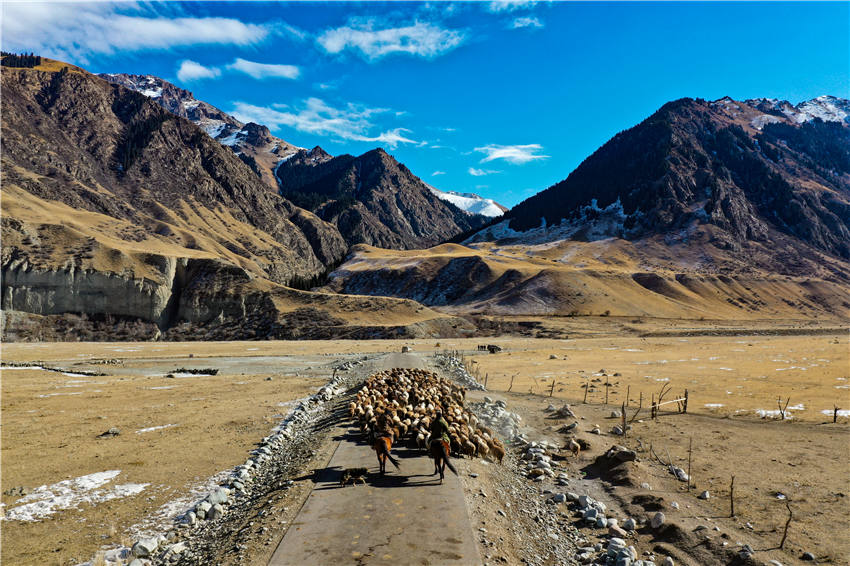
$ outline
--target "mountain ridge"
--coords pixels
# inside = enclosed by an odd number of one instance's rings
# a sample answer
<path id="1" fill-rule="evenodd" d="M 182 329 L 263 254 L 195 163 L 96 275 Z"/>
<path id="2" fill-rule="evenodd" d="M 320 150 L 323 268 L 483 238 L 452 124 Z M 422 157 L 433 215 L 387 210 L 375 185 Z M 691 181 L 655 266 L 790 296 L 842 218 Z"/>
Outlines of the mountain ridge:
<path id="1" fill-rule="evenodd" d="M 135 91 L 152 100 L 173 114 L 185 118 L 199 126 L 209 135 L 223 145 L 230 147 L 273 190 L 277 191 L 278 185 L 274 172 L 282 160 L 293 155 L 302 148 L 272 135 L 266 126 L 251 122 L 243 123 L 231 115 L 204 101 L 195 98 L 192 92 L 181 88 L 161 78 L 151 75 L 140 75 L 117 73 L 102 73 L 98 76 L 112 83 L 118 84 Z"/>
<path id="2" fill-rule="evenodd" d="M 297 193 L 300 205 L 309 208 L 317 201 L 316 195 L 326 194 L 330 189 L 318 187 L 314 178 L 308 191 L 312 196 L 303 195 L 304 184 L 297 179 L 310 174 L 311 168 L 333 159 L 338 163 L 353 159 L 373 164 L 377 167 L 399 169 L 391 175 L 403 179 L 398 191 L 411 191 L 411 185 L 419 183 L 405 166 L 395 160 L 390 164 L 370 159 L 373 149 L 357 157 L 344 154 L 335 158 L 318 146 L 308 151 L 271 135 L 267 126 L 253 123 L 244 124 L 232 116 L 205 102 L 196 99 L 192 93 L 158 77 L 150 75 L 100 74 L 102 78 L 136 91 L 150 98 L 168 111 L 194 122 L 220 143 L 229 147 L 259 175 L 266 184 L 283 195 Z M 333 219 L 343 215 L 341 230 L 350 244 L 365 243 L 406 248 L 434 245 L 482 224 L 482 220 L 469 221 L 457 216 L 451 207 L 464 204 L 473 209 L 470 214 L 476 215 L 480 209 L 492 216 L 499 206 L 481 199 L 454 197 L 448 193 L 431 191 L 439 200 L 450 204 L 445 206 L 437 200 L 411 194 L 405 197 L 414 199 L 438 225 L 430 233 L 418 227 L 419 221 L 413 218 L 417 213 L 413 207 L 406 207 L 402 217 L 387 212 L 389 202 L 387 198 L 362 201 L 362 207 L 348 200 L 335 202 L 335 207 L 340 209 L 341 203 L 356 208 L 350 211 L 335 211 L 327 216 Z M 354 224 L 363 222 L 367 226 L 360 231 Z M 302 169 L 296 174 L 291 171 L 300 165 Z M 301 159 L 295 158 L 305 151 L 307 156 Z M 327 207 L 313 212 L 327 213 Z M 350 194 L 354 201 L 359 202 L 357 196 Z M 282 180 L 281 174 L 286 175 L 286 183 Z"/>
<path id="3" fill-rule="evenodd" d="M 847 213 L 850 197 L 850 122 L 824 122 L 817 117 L 799 122 L 796 114 L 765 123 L 755 119 L 764 115 L 757 108 L 727 99 L 711 102 L 684 98 L 666 104 L 641 123 L 616 135 L 583 161 L 567 178 L 517 205 L 505 215 L 509 229 L 523 231 L 540 227 L 541 217 L 549 227 L 580 218 L 584 207 L 603 209 L 617 206 L 622 217 L 617 230 L 609 235 L 628 238 L 650 233 L 680 230 L 696 224 L 713 224 L 723 230 L 717 245 L 734 247 L 747 240 L 768 241 L 777 230 L 797 237 L 819 250 L 845 258 L 850 257 L 850 217 Z M 829 170 L 818 164 L 829 158 Z"/>
<path id="4" fill-rule="evenodd" d="M 485 223 L 486 217 L 469 213 L 435 195 L 430 187 L 383 149 L 377 148 L 358 156 L 346 154 L 331 156 L 318 146 L 309 151 L 303 150 L 280 164 L 276 172 L 281 188 L 281 194 L 314 213 L 324 220 L 335 224 L 349 243 L 357 244 L 361 243 L 389 248 L 406 249 L 431 247 Z"/>
<path id="5" fill-rule="evenodd" d="M 345 255 L 349 247 L 335 227 L 270 190 L 247 164 L 193 123 L 167 111 L 149 97 L 52 59 L 32 68 L 2 67 L 2 298 L 4 338 L 37 339 L 40 336 L 104 339 L 119 336 L 116 324 L 135 329 L 129 339 L 203 339 L 418 335 L 438 331 L 451 333 L 467 324 L 403 299 L 332 296 L 293 290 L 282 285 L 321 274 Z M 55 329 L 76 328 L 66 336 Z"/>
<path id="6" fill-rule="evenodd" d="M 640 124 L 619 133 L 586 158 L 566 179 L 515 206 L 503 217 L 464 239 L 461 245 L 405 253 L 359 247 L 331 276 L 331 287 L 340 292 L 389 295 L 409 298 L 451 313 L 494 315 L 636 316 L 761 318 L 765 317 L 850 319 L 847 291 L 850 279 L 850 127 L 839 111 L 826 122 L 807 104 L 805 117 L 771 101 L 771 121 L 758 107 L 723 98 L 717 101 L 682 99 L 665 104 Z"/>

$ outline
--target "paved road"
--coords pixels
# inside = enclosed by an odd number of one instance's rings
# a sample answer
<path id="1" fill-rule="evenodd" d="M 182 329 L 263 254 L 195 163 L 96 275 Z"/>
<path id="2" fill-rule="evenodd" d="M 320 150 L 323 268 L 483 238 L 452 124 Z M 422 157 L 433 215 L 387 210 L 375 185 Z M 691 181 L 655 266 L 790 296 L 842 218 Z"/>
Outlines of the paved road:
<path id="1" fill-rule="evenodd" d="M 318 472 L 313 490 L 272 557 L 269 566 L 362 565 L 390 564 L 400 566 L 477 565 L 481 563 L 467 513 L 462 488 L 457 478 L 447 470 L 446 480 L 440 486 L 438 476 L 432 476 L 433 461 L 413 450 L 395 447 L 392 452 L 401 463 L 401 471 L 388 464 L 387 476 L 379 476 L 376 456 L 369 446 L 361 442 L 359 431 L 348 423 L 341 423 L 335 440 L 338 444 L 328 465 Z M 370 473 L 366 484 L 342 487 L 338 483 L 342 469 L 352 467 L 367 467 Z M 422 367 L 422 360 L 415 354 L 389 354 L 382 367 Z"/>
<path id="2" fill-rule="evenodd" d="M 382 364 L 382 369 L 403 368 L 424 368 L 424 363 L 420 354 L 412 353 L 393 353 L 391 354 L 387 354 Z"/>

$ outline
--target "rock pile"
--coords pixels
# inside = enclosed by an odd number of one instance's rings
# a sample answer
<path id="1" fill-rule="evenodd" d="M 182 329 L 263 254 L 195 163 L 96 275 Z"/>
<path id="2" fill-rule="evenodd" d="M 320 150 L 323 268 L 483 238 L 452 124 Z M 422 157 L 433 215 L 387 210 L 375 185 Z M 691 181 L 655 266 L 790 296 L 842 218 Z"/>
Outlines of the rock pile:
<path id="1" fill-rule="evenodd" d="M 511 442 L 525 442 L 525 439 L 521 437 L 519 424 L 522 418 L 517 414 L 507 410 L 505 401 L 501 400 L 494 400 L 486 395 L 481 403 L 470 403 L 471 408 L 479 418 L 481 422 L 495 431 L 503 438 L 507 439 Z"/>
<path id="2" fill-rule="evenodd" d="M 468 389 L 473 390 L 485 390 L 484 386 L 480 383 L 468 372 L 459 358 L 451 355 L 443 354 L 436 354 L 436 363 L 439 368 L 445 371 L 456 381 Z"/>
<path id="3" fill-rule="evenodd" d="M 553 462 L 551 456 L 551 452 L 557 449 L 557 447 L 545 441 L 532 441 L 525 445 L 524 452 L 522 459 L 525 463 L 525 470 L 527 477 L 535 479 L 537 481 L 543 481 L 545 476 L 551 477 L 555 477 L 555 471 L 558 466 L 557 462 Z M 565 482 L 566 478 L 566 474 L 559 474 L 559 480 Z"/>
<path id="4" fill-rule="evenodd" d="M 196 554 L 198 549 L 190 537 L 206 524 L 214 525 L 228 513 L 233 506 L 250 498 L 253 485 L 268 480 L 268 475 L 273 475 L 272 464 L 275 459 L 284 458 L 305 434 L 310 434 L 310 425 L 322 412 L 327 410 L 331 401 L 349 389 L 356 380 L 356 376 L 340 373 L 315 394 L 303 400 L 273 430 L 271 434 L 262 440 L 245 463 L 232 469 L 224 482 L 209 493 L 189 509 L 175 518 L 175 530 L 169 531 L 167 536 L 142 537 L 132 545 L 127 554 L 135 558 L 131 566 L 141 566 L 151 560 L 158 564 L 174 564 L 187 559 L 194 562 L 202 558 Z M 279 487 L 288 488 L 295 484 L 291 479 L 281 483 Z M 183 540 L 178 542 L 178 532 Z"/>

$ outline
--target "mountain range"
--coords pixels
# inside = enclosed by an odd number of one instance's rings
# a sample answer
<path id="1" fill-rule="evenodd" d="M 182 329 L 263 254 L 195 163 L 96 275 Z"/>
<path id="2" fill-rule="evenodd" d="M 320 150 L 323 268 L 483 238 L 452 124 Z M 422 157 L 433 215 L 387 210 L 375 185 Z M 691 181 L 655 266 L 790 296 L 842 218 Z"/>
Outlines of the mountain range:
<path id="1" fill-rule="evenodd" d="M 106 316 L 140 323 L 148 334 L 177 329 L 179 323 L 235 325 L 235 331 L 246 336 L 285 336 L 293 330 L 280 322 L 290 311 L 330 304 L 335 313 L 297 318 L 300 325 L 328 319 L 324 327 L 347 327 L 356 303 L 366 310 L 400 309 L 414 315 L 401 325 L 434 320 L 438 327 L 448 318 L 418 306 L 392 300 L 321 298 L 288 290 L 281 285 L 304 286 L 344 258 L 350 245 L 335 226 L 283 197 L 229 147 L 218 142 L 197 125 L 166 110 L 152 98 L 64 63 L 45 59 L 34 68 L 3 67 L 2 211 L 2 309 L 49 317 L 73 313 L 95 317 L 100 325 Z M 396 328 L 399 316 L 379 316 L 377 333 Z M 433 203 L 455 215 L 468 215 L 432 196 Z M 368 315 L 358 315 L 359 328 L 370 328 Z"/>
<path id="2" fill-rule="evenodd" d="M 468 231 L 484 223 L 486 218 L 501 215 L 506 209 L 493 201 L 474 195 L 439 191 L 427 185 L 388 154 L 369 152 L 357 157 L 345 155 L 334 158 L 319 147 L 307 151 L 271 135 L 266 126 L 253 123 L 244 124 L 232 116 L 205 102 L 197 100 L 192 93 L 160 78 L 148 75 L 100 74 L 102 78 L 136 91 L 150 98 L 172 113 L 194 122 L 220 143 L 229 147 L 259 175 L 270 187 L 335 224 L 350 244 L 363 243 L 391 248 L 407 249 L 435 245 L 456 234 Z M 338 178 L 328 174 L 331 169 L 340 169 Z M 354 164 L 352 169 L 344 171 L 343 163 Z M 468 213 L 458 215 L 456 207 Z M 299 151 L 304 154 L 293 159 Z"/>
<path id="3" fill-rule="evenodd" d="M 794 106 L 787 102 L 763 99 L 749 101 L 684 99 L 670 102 L 641 123 L 617 135 L 592 154 L 564 180 L 518 204 L 497 221 L 467 238 L 461 247 L 443 247 L 425 251 L 417 256 L 359 247 L 352 258 L 334 273 L 333 288 L 341 292 L 405 297 L 454 312 L 502 314 L 600 314 L 738 318 L 850 316 L 847 288 L 850 281 L 850 102 L 825 96 Z"/>
<path id="4" fill-rule="evenodd" d="M 93 75 L 77 67 L 46 59 L 33 68 L 3 67 L 2 301 L 5 336 L 10 339 L 62 338 L 61 328 L 74 328 L 68 335 L 93 339 L 161 337 L 165 339 L 454 335 L 475 330 L 458 315 L 604 314 L 694 317 L 850 317 L 846 290 L 850 277 L 850 103 L 826 96 L 796 105 L 777 100 L 685 99 L 669 102 L 641 123 L 613 137 L 563 180 L 509 210 L 477 195 L 437 191 L 380 148 L 358 155 L 332 156 L 319 147 L 307 150 L 273 136 L 265 126 L 242 122 L 166 81 L 145 75 Z M 461 238 L 464 245 L 440 245 Z"/>

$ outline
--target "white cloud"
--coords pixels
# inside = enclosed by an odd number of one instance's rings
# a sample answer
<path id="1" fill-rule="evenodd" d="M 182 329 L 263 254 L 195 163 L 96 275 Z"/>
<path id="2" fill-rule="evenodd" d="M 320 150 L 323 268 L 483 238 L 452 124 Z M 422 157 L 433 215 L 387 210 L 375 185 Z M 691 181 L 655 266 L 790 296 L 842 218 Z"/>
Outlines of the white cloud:
<path id="1" fill-rule="evenodd" d="M 494 0 L 489 3 L 488 10 L 491 12 L 497 13 L 502 12 L 512 12 L 518 10 L 532 8 L 537 2 L 537 0 Z"/>
<path id="2" fill-rule="evenodd" d="M 90 54 L 111 54 L 121 51 L 162 50 L 183 46 L 223 44 L 245 46 L 259 44 L 272 34 L 280 32 L 275 25 L 244 23 L 234 18 L 206 17 L 173 17 L 161 15 L 155 11 L 160 8 L 155 5 L 131 3 L 105 3 L 76 4 L 59 2 L 29 3 L 17 3 L 3 2 L 2 7 L 2 32 L 4 49 L 32 51 L 50 57 L 85 62 Z"/>
<path id="3" fill-rule="evenodd" d="M 536 17 L 518 17 L 513 20 L 511 26 L 512 29 L 527 28 L 543 28 L 544 24 Z"/>
<path id="4" fill-rule="evenodd" d="M 540 144 L 514 145 L 508 145 L 490 144 L 485 146 L 474 148 L 474 151 L 484 153 L 485 157 L 479 162 L 484 163 L 500 159 L 513 164 L 524 164 L 534 160 L 544 159 L 550 156 L 537 153 L 543 149 Z"/>
<path id="5" fill-rule="evenodd" d="M 299 108 L 291 108 L 287 105 L 277 104 L 270 107 L 255 106 L 244 102 L 236 102 L 232 113 L 236 118 L 245 122 L 254 122 L 265 125 L 272 129 L 287 126 L 306 133 L 331 136 L 346 140 L 383 143 L 393 148 L 402 143 L 420 143 L 404 135 L 411 131 L 403 128 L 390 129 L 375 135 L 371 133 L 377 128 L 370 118 L 375 115 L 390 112 L 381 108 L 369 108 L 349 103 L 343 108 L 334 108 L 318 98 L 307 98 Z"/>
<path id="6" fill-rule="evenodd" d="M 465 35 L 462 31 L 447 29 L 431 23 L 417 21 L 412 25 L 401 27 L 381 27 L 372 20 L 350 20 L 347 26 L 326 30 L 317 38 L 317 42 L 327 53 L 336 54 L 348 49 L 371 61 L 393 54 L 402 53 L 428 58 L 439 56 L 459 46 L 465 40 Z"/>
<path id="7" fill-rule="evenodd" d="M 447 174 L 443 171 L 441 171 L 437 170 L 439 171 L 435 171 L 430 175 L 435 176 L 443 175 Z"/>
<path id="8" fill-rule="evenodd" d="M 478 169 L 471 167 L 468 169 L 468 173 L 473 176 L 484 176 L 500 172 L 501 171 L 490 170 Z"/>
<path id="9" fill-rule="evenodd" d="M 206 67 L 197 62 L 190 60 L 183 60 L 180 64 L 177 73 L 177 78 L 182 82 L 190 82 L 195 80 L 213 78 L 220 76 L 221 70 L 215 67 Z"/>
<path id="10" fill-rule="evenodd" d="M 233 63 L 226 65 L 228 69 L 244 73 L 256 79 L 275 78 L 297 79 L 300 74 L 300 70 L 297 66 L 280 64 L 267 64 L 250 61 L 240 58 L 236 58 Z"/>

